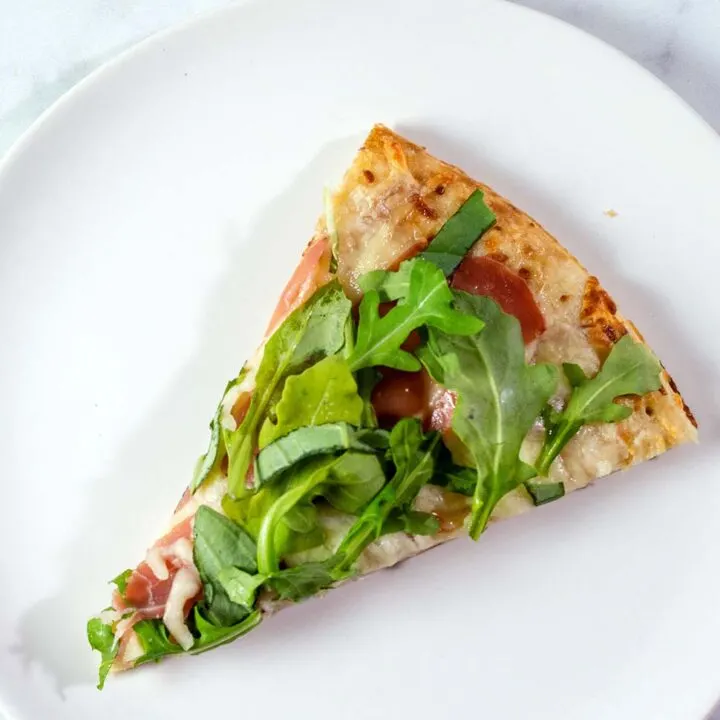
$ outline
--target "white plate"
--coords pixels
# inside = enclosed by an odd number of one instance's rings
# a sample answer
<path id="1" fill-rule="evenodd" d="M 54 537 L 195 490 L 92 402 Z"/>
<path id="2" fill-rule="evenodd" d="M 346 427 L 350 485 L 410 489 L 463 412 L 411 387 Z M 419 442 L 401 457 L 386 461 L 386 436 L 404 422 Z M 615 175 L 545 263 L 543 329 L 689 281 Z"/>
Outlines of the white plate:
<path id="1" fill-rule="evenodd" d="M 58 104 L 16 147 L 0 170 L 0 446 L 4 488 L 0 543 L 0 699 L 12 719 L 257 717 L 372 718 L 568 718 L 577 719 L 700 718 L 720 693 L 720 484 L 718 439 L 718 232 L 720 228 L 720 140 L 662 84 L 616 52 L 555 20 L 501 2 L 408 0 L 351 2 L 267 0 L 217 13 L 145 43 L 90 78 Z M 277 294 L 313 229 L 324 183 L 338 180 L 370 125 L 382 120 L 489 183 L 540 220 L 604 281 L 671 370 L 701 422 L 703 443 L 602 482 L 597 487 L 492 529 L 479 544 L 462 541 L 283 613 L 240 642 L 200 658 L 172 661 L 112 680 L 102 694 L 94 689 L 96 661 L 85 644 L 84 621 L 108 601 L 107 578 L 138 560 L 174 505 L 207 438 L 207 422 L 225 382 L 255 345 Z"/>

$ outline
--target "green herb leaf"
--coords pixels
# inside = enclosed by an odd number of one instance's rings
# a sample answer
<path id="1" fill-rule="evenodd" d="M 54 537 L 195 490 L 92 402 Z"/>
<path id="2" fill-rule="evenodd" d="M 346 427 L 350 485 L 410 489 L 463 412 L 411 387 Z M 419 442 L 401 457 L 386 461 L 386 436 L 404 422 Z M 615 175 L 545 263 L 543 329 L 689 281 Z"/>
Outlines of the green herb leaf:
<path id="1" fill-rule="evenodd" d="M 298 375 L 292 376 L 286 380 L 280 401 L 275 407 L 276 422 L 267 419 L 261 431 L 259 444 L 260 448 L 300 427 L 322 425 L 327 423 L 344 422 L 354 425 L 360 425 L 363 413 L 364 405 L 354 378 L 346 362 L 341 356 L 336 355 L 325 358 Z"/>
<path id="2" fill-rule="evenodd" d="M 246 494 L 245 480 L 258 440 L 257 435 L 275 394 L 286 377 L 309 360 L 322 355 L 332 355 L 340 350 L 344 342 L 344 329 L 352 306 L 337 282 L 332 282 L 318 290 L 306 304 L 292 312 L 267 341 L 257 373 L 255 387 L 248 410 L 240 426 L 227 436 L 229 464 L 228 477 L 230 494 L 235 497 Z"/>
<path id="3" fill-rule="evenodd" d="M 258 455 L 255 462 L 255 482 L 259 486 L 269 483 L 298 462 L 315 456 L 336 453 L 343 450 L 352 450 L 371 453 L 377 449 L 374 444 L 385 436 L 381 431 L 356 428 L 346 423 L 330 423 L 323 425 L 303 427 L 296 430 L 265 447 Z"/>
<path id="4" fill-rule="evenodd" d="M 209 620 L 220 626 L 229 626 L 237 623 L 248 614 L 247 609 L 236 604 L 227 596 L 219 575 L 224 568 L 234 566 L 248 573 L 255 573 L 257 569 L 255 541 L 236 523 L 207 506 L 201 506 L 196 513 L 194 524 L 194 541 L 193 554 L 204 588 L 204 600 Z"/>
<path id="5" fill-rule="evenodd" d="M 380 373 L 374 368 L 364 368 L 356 373 L 356 378 L 358 389 L 358 393 L 363 401 L 363 412 L 361 418 L 360 425 L 364 427 L 377 427 L 378 424 L 376 414 L 372 402 L 372 394 L 375 386 L 380 379 Z"/>
<path id="6" fill-rule="evenodd" d="M 136 666 L 150 662 L 157 662 L 164 657 L 174 654 L 179 654 L 183 652 L 182 647 L 172 640 L 164 623 L 161 619 L 148 619 L 140 621 L 133 626 L 133 630 L 136 634 L 143 650 L 143 654 L 133 663 Z"/>
<path id="7" fill-rule="evenodd" d="M 93 618 L 88 621 L 87 628 L 87 638 L 92 649 L 101 652 L 101 661 L 99 669 L 99 675 L 97 689 L 102 690 L 112 665 L 117 655 L 119 645 L 115 639 L 112 626 L 103 622 L 100 618 Z"/>
<path id="8" fill-rule="evenodd" d="M 486 526 L 492 511 L 499 500 L 521 482 L 519 452 L 525 436 L 556 387 L 558 378 L 556 368 L 549 365 L 528 366 L 525 362 L 522 335 L 517 319 L 504 313 L 492 299 L 457 292 L 455 305 L 462 311 L 475 314 L 486 322 L 484 332 L 468 337 L 454 336 L 435 329 L 430 330 L 428 346 L 423 350 L 422 357 L 430 361 L 425 364 L 439 383 L 459 395 L 451 426 L 473 457 L 477 472 L 477 481 L 473 497 L 470 533 L 476 540 Z"/>
<path id="9" fill-rule="evenodd" d="M 204 616 L 200 607 L 196 605 L 191 616 L 191 628 L 196 639 L 195 643 L 188 653 L 194 655 L 201 653 L 227 643 L 247 633 L 259 624 L 262 619 L 262 615 L 259 611 L 255 611 L 246 616 L 242 621 L 230 626 L 219 626 L 208 619 Z M 133 626 L 144 652 L 133 664 L 136 666 L 150 662 L 156 662 L 169 655 L 184 653 L 183 649 L 173 641 L 161 619 L 141 620 Z"/>
<path id="10" fill-rule="evenodd" d="M 564 496 L 565 494 L 564 486 L 562 482 L 526 482 L 525 486 L 535 505 L 536 506 L 551 502 Z"/>
<path id="11" fill-rule="evenodd" d="M 617 422 L 626 418 L 632 413 L 631 408 L 616 404 L 614 400 L 623 395 L 641 395 L 661 388 L 661 365 L 651 352 L 642 344 L 634 342 L 630 335 L 625 335 L 613 347 L 601 369 L 592 379 L 588 379 L 577 365 L 565 364 L 564 371 L 574 389 L 564 411 L 558 415 L 545 416 L 546 428 L 546 440 L 536 463 L 537 475 L 546 476 L 553 461 L 569 441 L 584 424 L 599 422 Z"/>
<path id="12" fill-rule="evenodd" d="M 335 557 L 323 562 L 309 562 L 301 565 L 276 572 L 267 580 L 267 585 L 276 592 L 280 600 L 290 600 L 296 602 L 314 595 L 333 584 L 337 579 L 332 572 Z"/>
<path id="13" fill-rule="evenodd" d="M 458 210 L 443 226 L 420 257 L 424 258 L 441 268 L 445 275 L 450 275 L 461 261 L 475 242 L 488 230 L 495 224 L 496 218 L 494 214 L 485 203 L 483 192 L 479 190 L 475 190 Z"/>
<path id="14" fill-rule="evenodd" d="M 364 295 L 373 290 L 378 293 L 380 302 L 396 301 L 408 295 L 410 284 L 410 278 L 413 265 L 409 262 L 403 262 L 396 272 L 381 270 L 370 271 L 358 278 L 358 284 Z"/>
<path id="15" fill-rule="evenodd" d="M 439 436 L 433 433 L 428 437 L 424 436 L 418 419 L 406 418 L 398 422 L 391 431 L 390 440 L 391 455 L 396 468 L 395 474 L 388 484 L 378 493 L 351 527 L 339 547 L 337 552 L 341 559 L 336 563 L 336 571 L 342 573 L 349 570 L 366 547 L 383 533 L 389 518 L 395 509 L 410 510 L 410 506 L 420 490 L 431 479 L 434 468 L 434 458 L 438 446 Z"/>
<path id="16" fill-rule="evenodd" d="M 265 581 L 266 577 L 260 574 L 251 574 L 243 571 L 236 567 L 231 566 L 222 569 L 218 574 L 218 581 L 222 586 L 227 596 L 232 602 L 244 607 L 249 611 L 254 607 L 256 593 L 259 588 Z"/>
<path id="17" fill-rule="evenodd" d="M 477 333 L 483 326 L 478 318 L 462 314 L 453 308 L 453 295 L 441 270 L 431 263 L 420 258 L 404 262 L 400 272 L 409 273 L 409 282 L 407 293 L 384 317 L 380 317 L 379 310 L 380 297 L 377 291 L 372 290 L 365 294 L 359 308 L 359 320 L 355 348 L 347 359 L 352 371 L 379 365 L 409 371 L 420 370 L 420 364 L 414 356 L 400 348 L 413 330 L 425 325 L 439 329 L 451 334 L 470 335 Z M 410 265 L 410 270 L 405 269 L 403 265 Z"/>
<path id="18" fill-rule="evenodd" d="M 338 459 L 334 457 L 323 457 L 309 461 L 299 468 L 287 482 L 282 492 L 269 508 L 263 517 L 257 540 L 257 557 L 258 571 L 264 575 L 270 575 L 278 571 L 280 558 L 276 541 L 276 532 L 284 517 L 299 504 L 309 500 L 320 492 L 321 487 L 329 475 L 332 466 Z"/>
<path id="19" fill-rule="evenodd" d="M 198 640 L 188 653 L 195 655 L 215 648 L 232 641 L 254 629 L 262 620 L 262 613 L 255 610 L 239 623 L 228 627 L 219 627 L 204 617 L 200 608 L 197 604 L 193 611 L 193 616 L 196 633 Z"/>
<path id="20" fill-rule="evenodd" d="M 373 498 L 386 482 L 386 478 L 381 463 L 376 455 L 353 452 L 345 452 L 332 467 L 331 471 L 332 481 L 323 491 L 323 497 L 334 507 L 343 512 L 355 514 Z"/>
<path id="21" fill-rule="evenodd" d="M 128 581 L 133 572 L 133 569 L 127 569 L 110 581 L 111 584 L 115 584 L 121 596 L 124 597 Z"/>

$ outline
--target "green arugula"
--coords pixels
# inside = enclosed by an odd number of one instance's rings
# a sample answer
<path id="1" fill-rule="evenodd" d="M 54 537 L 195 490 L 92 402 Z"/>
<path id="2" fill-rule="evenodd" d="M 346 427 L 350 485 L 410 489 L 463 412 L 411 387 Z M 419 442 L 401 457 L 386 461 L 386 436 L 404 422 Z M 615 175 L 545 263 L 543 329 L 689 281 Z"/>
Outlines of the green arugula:
<path id="1" fill-rule="evenodd" d="M 385 482 L 385 478 L 376 455 L 368 455 L 366 461 L 351 457 L 355 453 L 347 453 L 339 457 L 327 457 L 315 458 L 297 467 L 292 474 L 283 484 L 282 492 L 265 513 L 257 537 L 257 563 L 259 573 L 270 576 L 278 572 L 281 554 L 277 541 L 277 532 L 287 516 L 299 506 L 303 506 L 318 496 L 323 496 L 329 503 L 339 505 L 344 512 L 357 512 L 376 495 Z"/>
<path id="2" fill-rule="evenodd" d="M 373 499 L 351 527 L 337 550 L 339 558 L 336 563 L 336 572 L 342 574 L 350 570 L 364 549 L 384 532 L 388 532 L 388 521 L 395 510 L 409 511 L 411 505 L 421 488 L 432 478 L 434 467 L 434 458 L 438 448 L 439 436 L 434 433 L 426 437 L 423 433 L 419 421 L 412 418 L 406 418 L 399 421 L 392 430 L 390 436 L 390 451 L 396 471 L 393 477 Z"/>
<path id="3" fill-rule="evenodd" d="M 380 296 L 376 290 L 370 290 L 362 299 L 359 309 L 359 320 L 355 347 L 347 359 L 352 372 L 368 367 L 380 365 L 407 371 L 418 371 L 421 366 L 416 357 L 400 348 L 412 331 L 422 326 L 432 327 L 454 335 L 473 335 L 483 327 L 479 318 L 464 314 L 453 308 L 453 295 L 441 270 L 432 263 L 421 259 L 412 259 L 402 265 L 410 265 L 410 271 L 401 266 L 400 272 L 409 273 L 409 282 L 406 293 L 386 315 L 381 317 L 379 312 Z"/>
<path id="4" fill-rule="evenodd" d="M 247 412 L 239 427 L 227 435 L 229 465 L 228 478 L 230 495 L 237 497 L 247 493 L 245 481 L 257 443 L 257 435 L 271 403 L 283 380 L 296 369 L 319 355 L 332 355 L 339 351 L 344 341 L 344 330 L 352 306 L 337 282 L 332 282 L 317 291 L 306 304 L 292 312 L 267 341 L 257 373 L 254 392 Z"/>
<path id="5" fill-rule="evenodd" d="M 342 422 L 299 428 L 270 444 L 261 450 L 255 461 L 255 483 L 259 487 L 270 482 L 302 460 L 321 455 L 337 453 L 343 450 L 354 450 L 360 452 L 372 453 L 387 446 L 387 432 L 379 429 L 357 428 Z"/>
<path id="6" fill-rule="evenodd" d="M 238 376 L 227 384 L 210 424 L 211 436 L 208 449 L 198 462 L 189 487 L 193 494 L 219 465 L 226 452 L 224 444 L 221 424 L 222 410 L 222 402 L 231 388 L 240 383 L 247 373 L 244 367 Z"/>
<path id="7" fill-rule="evenodd" d="M 204 593 L 203 603 L 210 621 L 219 626 L 229 626 L 238 623 L 248 615 L 249 609 L 238 604 L 228 597 L 224 584 L 219 576 L 222 570 L 230 566 L 236 567 L 248 573 L 255 573 L 257 569 L 256 556 L 256 544 L 246 531 L 236 523 L 207 506 L 201 506 L 196 513 L 193 530 L 194 534 L 193 553 L 195 563 L 203 583 Z"/>
<path id="8" fill-rule="evenodd" d="M 491 209 L 485 204 L 483 192 L 476 189 L 453 216 L 445 223 L 426 249 L 420 256 L 440 267 L 446 276 L 450 275 L 465 256 L 475 242 L 496 223 L 496 218 Z"/>
<path id="9" fill-rule="evenodd" d="M 92 649 L 101 652 L 101 659 L 97 689 L 102 690 L 113 663 L 118 653 L 119 644 L 115 639 L 113 630 L 111 625 L 105 623 L 102 619 L 96 617 L 90 619 L 87 625 L 87 638 Z"/>
<path id="10" fill-rule="evenodd" d="M 345 360 L 341 356 L 335 355 L 324 358 L 298 375 L 288 377 L 283 388 L 281 399 L 274 408 L 276 420 L 267 419 L 260 432 L 259 447 L 262 448 L 277 439 L 301 427 L 322 425 L 327 423 L 344 422 L 353 425 L 361 425 L 364 405 L 354 378 Z"/>
<path id="11" fill-rule="evenodd" d="M 130 569 L 127 569 L 110 581 L 111 584 L 115 584 L 121 597 L 124 597 L 128 581 L 134 571 Z"/>
<path id="12" fill-rule="evenodd" d="M 273 574 L 267 581 L 268 587 L 275 591 L 279 600 L 288 600 L 296 602 L 312 596 L 321 590 L 327 588 L 339 579 L 332 571 L 337 558 L 334 556 L 327 560 L 320 562 L 310 562 L 294 567 L 281 570 Z"/>
<path id="13" fill-rule="evenodd" d="M 471 454 L 477 471 L 477 481 L 473 495 L 470 535 L 476 540 L 484 529 L 497 502 L 524 480 L 524 465 L 519 458 L 520 447 L 528 431 L 557 386 L 558 377 L 556 367 L 549 365 L 528 366 L 525 362 L 523 340 L 518 319 L 504 313 L 492 299 L 456 292 L 456 305 L 459 310 L 484 319 L 485 327 L 481 333 L 467 337 L 451 335 L 436 329 L 430 329 L 428 345 L 420 352 L 427 368 L 437 382 L 459 394 L 452 422 L 452 428 Z"/>
<path id="14" fill-rule="evenodd" d="M 259 574 L 251 574 L 233 566 L 228 566 L 220 571 L 217 577 L 227 596 L 232 602 L 245 608 L 249 614 L 254 606 L 256 593 L 266 580 L 266 576 Z"/>
<path id="15" fill-rule="evenodd" d="M 190 625 L 196 639 L 192 648 L 187 652 L 192 655 L 196 655 L 234 640 L 255 628 L 262 621 L 262 614 L 258 611 L 254 611 L 245 617 L 242 621 L 230 626 L 219 626 L 204 617 L 199 606 L 195 606 L 192 613 Z M 161 619 L 141 620 L 133 626 L 143 650 L 143 654 L 134 663 L 135 667 L 150 662 L 156 662 L 169 655 L 184 653 L 183 649 L 171 638 L 164 623 Z"/>
<path id="16" fill-rule="evenodd" d="M 562 367 L 573 389 L 566 407 L 561 413 L 549 412 L 545 413 L 546 440 L 535 464 L 537 475 L 546 476 L 553 461 L 579 429 L 585 424 L 601 422 L 611 423 L 621 421 L 633 413 L 631 408 L 614 402 L 620 397 L 626 395 L 641 395 L 661 388 L 661 364 L 644 345 L 635 342 L 626 334 L 615 344 L 598 373 L 591 379 L 587 378 L 579 366 L 567 363 Z"/>
<path id="17" fill-rule="evenodd" d="M 406 261 L 402 263 L 397 271 L 375 270 L 368 272 L 358 278 L 358 284 L 364 295 L 373 290 L 378 293 L 380 302 L 386 302 L 395 301 L 407 296 L 409 290 L 411 273 L 414 263 Z"/>

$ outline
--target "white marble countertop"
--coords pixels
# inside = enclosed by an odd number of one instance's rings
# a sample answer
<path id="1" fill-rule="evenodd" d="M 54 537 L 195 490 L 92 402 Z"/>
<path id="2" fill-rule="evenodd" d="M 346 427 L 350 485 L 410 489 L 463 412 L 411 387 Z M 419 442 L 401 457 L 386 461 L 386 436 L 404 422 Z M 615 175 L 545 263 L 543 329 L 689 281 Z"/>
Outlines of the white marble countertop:
<path id="1" fill-rule="evenodd" d="M 4 152 L 38 115 L 64 92 L 102 62 L 155 31 L 189 18 L 198 13 L 231 4 L 229 0 L 45 0 L 0 0 L 0 155 Z M 522 4 L 556 16 L 597 36 L 631 56 L 663 80 L 701 114 L 716 130 L 720 128 L 720 0 L 515 0 Z"/>
<path id="2" fill-rule="evenodd" d="M 0 0 L 0 156 L 35 119 L 62 94 L 105 60 L 156 31 L 205 11 L 231 4 L 229 0 Z M 519 3 L 556 16 L 608 42 L 636 60 L 664 81 L 716 129 L 720 128 L 720 0 L 514 0 Z M 712 717 L 720 720 L 720 704 Z"/>

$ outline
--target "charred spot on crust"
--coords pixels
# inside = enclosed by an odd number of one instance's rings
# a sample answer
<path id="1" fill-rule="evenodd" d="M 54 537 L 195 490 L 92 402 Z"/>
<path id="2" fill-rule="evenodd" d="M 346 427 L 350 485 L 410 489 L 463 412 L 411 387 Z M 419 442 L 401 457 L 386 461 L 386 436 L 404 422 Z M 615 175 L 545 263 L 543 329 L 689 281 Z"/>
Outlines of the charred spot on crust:
<path id="1" fill-rule="evenodd" d="M 654 415 L 654 411 L 652 407 L 648 406 L 645 408 L 645 412 L 648 417 L 653 417 Z"/>
<path id="2" fill-rule="evenodd" d="M 425 217 L 429 219 L 436 219 L 437 215 L 435 211 L 426 204 L 419 194 L 415 193 L 410 196 L 410 200 L 413 205 L 417 211 Z"/>
<path id="3" fill-rule="evenodd" d="M 673 392 L 682 403 L 682 407 L 684 412 L 688 419 L 695 428 L 697 428 L 698 424 L 692 412 L 683 399 L 677 386 L 673 378 L 667 373 L 668 384 Z"/>
<path id="4" fill-rule="evenodd" d="M 518 269 L 517 273 L 522 279 L 526 281 L 529 280 L 532 274 L 530 270 L 526 267 L 522 267 Z"/>
<path id="5" fill-rule="evenodd" d="M 600 285 L 596 277 L 590 276 L 586 282 L 580 314 L 580 324 L 586 331 L 588 338 L 597 351 L 603 354 L 622 337 L 628 333 L 627 328 L 615 315 L 617 309 L 615 303 L 609 295 Z"/>
<path id="6" fill-rule="evenodd" d="M 372 171 L 368 169 L 364 169 L 362 172 L 365 179 L 368 184 L 372 184 L 375 180 L 375 176 L 373 172 Z"/>
<path id="7" fill-rule="evenodd" d="M 571 297 L 567 294 L 563 294 L 559 297 L 559 301 L 563 303 L 566 303 L 570 298 Z"/>
<path id="8" fill-rule="evenodd" d="M 438 184 L 435 188 L 434 192 L 438 195 L 443 195 L 445 191 L 445 185 L 441 184 Z"/>

